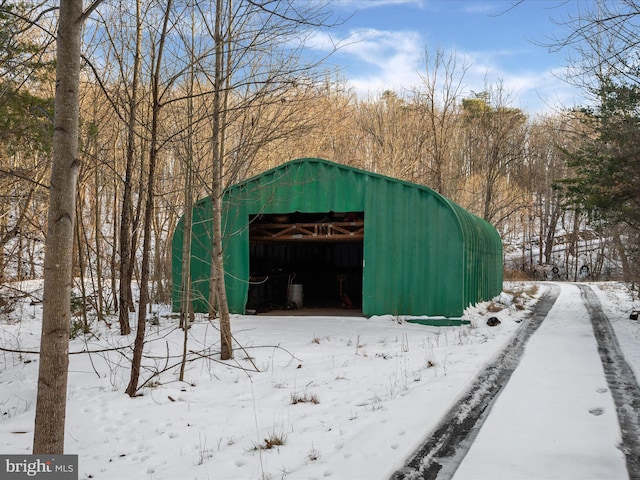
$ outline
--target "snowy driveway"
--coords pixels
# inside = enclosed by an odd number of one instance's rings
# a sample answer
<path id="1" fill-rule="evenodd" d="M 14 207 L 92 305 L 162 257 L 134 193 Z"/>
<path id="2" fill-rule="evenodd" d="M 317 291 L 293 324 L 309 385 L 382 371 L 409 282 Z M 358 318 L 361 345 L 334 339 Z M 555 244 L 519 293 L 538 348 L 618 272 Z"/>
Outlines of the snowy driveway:
<path id="1" fill-rule="evenodd" d="M 422 471 L 421 478 L 452 478 L 456 480 L 540 479 L 585 480 L 637 478 L 638 447 L 637 410 L 631 407 L 637 400 L 637 384 L 618 363 L 626 367 L 621 356 L 611 352 L 617 345 L 608 321 L 602 312 L 595 294 L 586 285 L 560 284 L 560 294 L 542 323 L 529 340 L 518 365 L 485 416 L 481 417 L 482 426 L 469 436 L 476 436 L 468 451 L 456 455 L 464 457 L 460 464 L 429 475 Z M 624 443 L 618 418 L 619 414 L 626 431 Z"/>

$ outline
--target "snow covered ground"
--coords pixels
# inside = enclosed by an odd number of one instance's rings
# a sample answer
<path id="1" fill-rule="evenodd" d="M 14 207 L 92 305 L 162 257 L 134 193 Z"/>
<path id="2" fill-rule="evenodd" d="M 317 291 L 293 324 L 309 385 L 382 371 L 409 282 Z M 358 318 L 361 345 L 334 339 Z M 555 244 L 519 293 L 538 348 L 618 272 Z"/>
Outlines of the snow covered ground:
<path id="1" fill-rule="evenodd" d="M 466 314 L 472 324 L 455 327 L 432 327 L 407 323 L 401 318 L 233 316 L 232 326 L 239 348 L 233 362 L 220 363 L 216 354 L 219 338 L 215 325 L 200 317 L 189 331 L 190 358 L 184 383 L 177 380 L 183 332 L 176 328 L 176 320 L 158 310 L 159 325 L 149 326 L 142 380 L 152 379 L 134 400 L 122 393 L 128 383 L 130 348 L 115 349 L 133 344 L 134 333 L 125 338 L 102 323 L 93 327 L 93 334 L 71 340 L 70 351 L 113 349 L 99 353 L 71 355 L 67 415 L 66 452 L 79 454 L 79 478 L 115 479 L 387 479 L 407 459 L 484 366 L 491 362 L 515 333 L 528 313 L 512 305 L 495 314 L 488 302 L 469 309 Z M 531 350 L 538 349 L 536 355 L 574 364 L 582 371 L 557 386 L 557 395 L 577 396 L 581 408 L 603 408 L 602 416 L 587 412 L 581 419 L 598 422 L 609 421 L 613 411 L 606 393 L 596 389 L 607 387 L 589 348 L 574 348 L 560 342 L 589 336 L 587 327 L 551 321 L 531 338 Z M 38 355 L 0 351 L 0 454 L 29 454 L 32 442 Z M 640 325 L 627 317 L 633 303 L 620 284 L 598 284 L 597 289 L 604 308 L 614 324 L 622 346 L 637 375 L 640 370 Z M 38 350 L 41 306 L 22 303 L 11 315 L 0 318 L 0 347 L 24 351 Z M 597 466 L 617 476 L 625 473 L 621 454 L 615 448 L 620 436 L 610 422 L 604 427 L 607 456 Z M 562 441 L 554 451 L 558 462 L 574 460 L 575 445 Z M 568 319 L 581 308 L 580 294 L 566 296 L 562 306 Z M 491 460 L 480 457 L 469 478 L 488 478 Z M 520 434 L 525 450 L 540 438 Z M 535 469 L 521 471 L 519 478 L 541 478 Z M 486 318 L 496 315 L 503 322 L 497 327 L 486 326 Z M 531 284 L 510 284 L 504 290 L 527 290 Z M 503 419 L 496 429 L 516 428 Z M 557 414 L 556 423 L 561 426 L 568 416 Z M 523 358 L 523 371 L 544 365 L 528 365 Z M 590 389 L 590 398 L 581 397 L 582 388 Z M 538 295 L 546 289 L 541 283 Z"/>

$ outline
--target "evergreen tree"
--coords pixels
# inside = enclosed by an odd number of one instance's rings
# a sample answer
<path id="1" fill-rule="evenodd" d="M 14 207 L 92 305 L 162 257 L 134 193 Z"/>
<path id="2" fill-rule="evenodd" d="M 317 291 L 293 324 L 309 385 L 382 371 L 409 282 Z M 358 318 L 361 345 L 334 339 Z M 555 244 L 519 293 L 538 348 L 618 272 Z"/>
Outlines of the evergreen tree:
<path id="1" fill-rule="evenodd" d="M 53 100 L 50 95 L 43 94 L 41 84 L 43 80 L 47 81 L 53 71 L 54 62 L 46 56 L 44 47 L 37 39 L 32 30 L 32 26 L 28 19 L 31 8 L 28 4 L 0 0 L 0 141 L 7 149 L 7 154 L 13 154 L 16 147 L 49 151 L 51 146 L 51 119 L 53 115 Z"/>
<path id="2" fill-rule="evenodd" d="M 590 132 L 582 148 L 568 154 L 568 165 L 573 168 L 574 176 L 562 182 L 567 196 L 577 209 L 588 212 L 593 223 L 606 228 L 613 237 L 625 280 L 635 282 L 640 281 L 640 270 L 637 266 L 640 257 L 640 86 L 621 84 L 608 80 L 603 82 L 599 92 L 600 104 L 597 109 L 583 111 L 584 124 Z"/>
<path id="3" fill-rule="evenodd" d="M 598 109 L 584 112 L 584 118 L 592 134 L 581 149 L 569 155 L 569 165 L 574 168 L 575 176 L 563 182 L 567 188 L 567 193 L 577 206 L 588 211 L 594 219 L 625 225 L 640 233 L 640 86 L 616 84 L 610 81 L 604 83 L 600 91 L 601 104 Z"/>

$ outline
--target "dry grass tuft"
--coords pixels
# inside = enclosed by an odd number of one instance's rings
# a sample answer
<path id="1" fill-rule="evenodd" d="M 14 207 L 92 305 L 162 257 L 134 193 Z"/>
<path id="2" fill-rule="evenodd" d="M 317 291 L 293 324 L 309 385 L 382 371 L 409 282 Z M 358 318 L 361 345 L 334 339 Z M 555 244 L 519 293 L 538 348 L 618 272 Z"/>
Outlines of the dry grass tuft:
<path id="1" fill-rule="evenodd" d="M 269 437 L 264 439 L 262 443 L 254 445 L 253 450 L 269 450 L 275 447 L 285 445 L 286 435 L 280 433 L 280 434 L 274 432 L 269 435 Z"/>
<path id="2" fill-rule="evenodd" d="M 294 392 L 291 396 L 291 404 L 306 403 L 319 404 L 319 399 L 315 393 L 309 394 L 310 393 L 299 394 Z"/>

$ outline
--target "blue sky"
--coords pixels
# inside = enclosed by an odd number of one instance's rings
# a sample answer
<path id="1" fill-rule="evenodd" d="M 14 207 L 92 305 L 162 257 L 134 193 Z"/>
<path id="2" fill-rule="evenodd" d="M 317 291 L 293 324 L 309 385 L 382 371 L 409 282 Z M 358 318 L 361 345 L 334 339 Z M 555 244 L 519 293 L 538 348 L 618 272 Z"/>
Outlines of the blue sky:
<path id="1" fill-rule="evenodd" d="M 330 32 L 332 39 L 342 41 L 342 48 L 329 60 L 348 81 L 359 96 L 377 95 L 388 88 L 399 93 L 419 84 L 419 72 L 424 71 L 424 49 L 434 52 L 436 48 L 455 53 L 469 68 L 463 77 L 468 92 L 484 90 L 485 84 L 502 84 L 509 95 L 511 105 L 532 114 L 549 112 L 556 108 L 569 107 L 583 102 L 578 91 L 562 80 L 568 65 L 566 51 L 551 52 L 539 43 L 548 43 L 553 36 L 561 36 L 566 29 L 560 24 L 589 4 L 591 0 L 435 0 L 334 0 L 334 12 L 344 17 L 353 14 L 343 25 Z"/>

